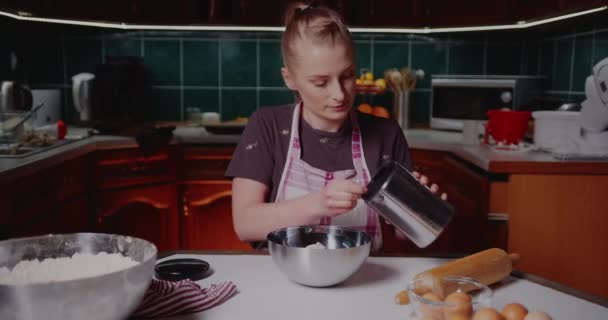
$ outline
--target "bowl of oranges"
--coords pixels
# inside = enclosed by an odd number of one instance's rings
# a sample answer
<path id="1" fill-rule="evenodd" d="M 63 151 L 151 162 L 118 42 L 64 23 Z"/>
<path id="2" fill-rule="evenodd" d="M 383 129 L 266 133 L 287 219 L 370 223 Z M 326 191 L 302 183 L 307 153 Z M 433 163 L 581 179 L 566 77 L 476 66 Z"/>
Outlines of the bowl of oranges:
<path id="1" fill-rule="evenodd" d="M 358 93 L 369 94 L 377 94 L 382 93 L 386 90 L 387 86 L 385 79 L 381 78 L 375 79 L 375 78 L 372 72 L 366 69 L 362 69 L 360 76 L 356 80 L 356 90 Z"/>

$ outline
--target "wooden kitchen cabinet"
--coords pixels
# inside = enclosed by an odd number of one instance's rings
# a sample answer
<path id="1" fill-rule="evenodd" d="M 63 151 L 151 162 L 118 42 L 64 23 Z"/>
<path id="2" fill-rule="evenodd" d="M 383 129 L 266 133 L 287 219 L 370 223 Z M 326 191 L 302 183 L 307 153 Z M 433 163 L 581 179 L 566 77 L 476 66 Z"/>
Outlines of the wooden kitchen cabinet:
<path id="1" fill-rule="evenodd" d="M 127 148 L 123 149 L 101 150 L 96 152 L 93 157 L 93 169 L 94 211 L 95 229 L 99 232 L 120 234 L 133 236 L 145 239 L 154 243 L 159 251 L 179 249 L 179 227 L 178 218 L 174 149 L 170 147 L 151 156 L 145 156 L 139 148 Z"/>
<path id="2" fill-rule="evenodd" d="M 423 20 L 426 26 L 431 27 L 470 26 L 500 24 L 506 24 L 514 22 L 511 15 L 510 0 L 495 0 L 491 1 L 483 0 L 464 0 L 454 1 L 432 0 L 419 1 L 420 10 L 424 16 Z"/>
<path id="3" fill-rule="evenodd" d="M 56 18 L 71 19 L 104 20 L 106 21 L 115 20 L 119 21 L 128 16 L 129 10 L 129 6 L 127 1 L 119 0 L 93 0 L 89 1 L 85 4 L 77 0 L 3 0 L 3 9 L 10 9 L 28 13 L 35 16 Z"/>
<path id="4" fill-rule="evenodd" d="M 530 20 L 544 18 L 556 15 L 576 12 L 598 7 L 606 4 L 606 0 L 531 0 L 510 0 L 511 6 L 512 16 L 518 20 Z"/>
<path id="5" fill-rule="evenodd" d="M 334 1 L 337 10 L 342 14 L 347 24 L 360 27 L 393 27 L 416 26 L 421 26 L 425 25 L 423 8 L 421 0 L 380 1 L 374 0 L 349 0 L 345 1 Z"/>
<path id="6" fill-rule="evenodd" d="M 231 211 L 232 192 L 231 181 L 227 180 L 209 181 L 188 182 L 182 185 L 181 212 L 182 248 L 193 250 L 252 250 L 251 246 L 247 243 L 240 241 L 234 230 Z"/>
<path id="7" fill-rule="evenodd" d="M 253 248 L 247 243 L 241 242 L 234 231 L 232 219 L 231 189 L 231 181 L 223 177 L 234 151 L 235 145 L 209 145 L 207 146 L 183 146 L 181 157 L 181 163 L 178 173 L 180 184 L 180 198 L 181 244 L 184 249 L 209 250 L 250 250 Z"/>
<path id="8" fill-rule="evenodd" d="M 251 245 L 240 241 L 234 231 L 231 210 L 231 182 L 223 176 L 232 156 L 235 145 L 183 145 L 173 150 L 168 150 L 146 158 L 135 148 L 102 150 L 38 172 L 34 175 L 24 177 L 4 188 L 5 214 L 0 213 L 0 238 L 53 233 L 84 232 L 88 231 L 126 234 L 147 239 L 155 243 L 161 251 L 173 249 L 224 250 L 251 250 Z M 506 230 L 504 221 L 487 221 L 487 213 L 492 210 L 506 212 L 506 200 L 498 201 L 500 209 L 493 209 L 490 205 L 496 197 L 488 190 L 495 182 L 443 151 L 412 149 L 411 153 L 417 170 L 426 175 L 449 195 L 449 201 L 456 206 L 457 215 L 444 233 L 429 247 L 420 250 L 409 240 L 399 240 L 395 236 L 393 227 L 382 222 L 384 241 L 382 253 L 467 253 L 489 246 L 506 247 Z M 36 201 L 31 201 L 34 194 Z"/>
<path id="9" fill-rule="evenodd" d="M 238 7 L 240 1 L 228 0 L 177 0 L 169 2 L 162 0 L 122 0 L 128 4 L 128 11 L 130 15 L 123 20 L 130 23 L 146 23 L 151 24 L 156 23 L 175 24 L 230 23 L 233 19 L 232 17 Z"/>
<path id="10" fill-rule="evenodd" d="M 107 190 L 96 192 L 94 201 L 97 219 L 95 228 L 97 232 L 127 235 L 145 239 L 155 244 L 159 251 L 179 249 L 179 229 L 177 209 L 177 196 L 175 184 L 161 184 L 132 187 L 123 189 Z"/>
<path id="11" fill-rule="evenodd" d="M 509 194 L 509 231 L 508 244 L 509 250 L 520 254 L 521 258 L 516 269 L 554 281 L 579 290 L 603 297 L 608 299 L 608 233 L 605 228 L 608 224 L 608 199 L 605 194 L 608 189 L 608 175 L 552 174 L 515 174 L 510 177 L 508 190 Z"/>
<path id="12" fill-rule="evenodd" d="M 163 0 L 90 0 L 85 3 L 78 0 L 4 0 L 2 8 L 17 11 L 27 12 L 35 16 L 66 19 L 92 20 L 133 23 L 160 24 L 179 24 L 230 23 L 238 10 L 240 1 L 230 0 L 174 0 L 170 2 Z"/>
<path id="13" fill-rule="evenodd" d="M 163 0 L 91 0 L 87 1 L 71 0 L 4 0 L 1 6 L 5 10 L 26 12 L 39 17 L 120 22 L 135 24 L 169 24 L 188 25 L 192 24 L 219 25 L 267 26 L 283 26 L 284 5 L 288 2 L 284 0 L 175 0 L 170 2 Z M 522 20 L 531 20 L 588 9 L 606 4 L 605 0 L 497 0 L 493 1 L 475 0 L 446 1 L 438 0 L 406 0 L 390 1 L 368 0 L 326 0 L 322 2 L 337 10 L 344 18 L 348 25 L 355 27 L 446 27 L 491 25 L 513 23 Z"/>
<path id="14" fill-rule="evenodd" d="M 9 183 L 3 188 L 6 200 L 0 202 L 4 205 L 2 217 L 0 217 L 0 237 L 17 237 L 34 236 L 52 233 L 83 232 L 92 230 L 90 221 L 88 196 L 89 176 L 87 157 L 79 157 L 67 161 L 61 164 L 42 169 L 34 173 L 20 177 Z"/>
<path id="15" fill-rule="evenodd" d="M 8 186 L 9 201 L 5 204 L 5 209 L 9 212 L 10 230 L 10 237 L 22 237 L 39 235 L 53 232 L 57 222 L 56 218 L 57 210 L 57 190 L 56 177 L 51 167 L 40 172 L 15 179 Z"/>
<path id="16" fill-rule="evenodd" d="M 239 241 L 232 228 L 230 185 L 230 181 L 224 179 L 224 173 L 233 153 L 235 145 L 201 146 L 185 146 L 144 159 L 137 149 L 104 150 L 95 155 L 95 186 L 97 190 L 95 204 L 97 208 L 97 229 L 103 232 L 119 233 L 141 237 L 156 243 L 160 250 L 177 249 L 212 249 L 233 250 L 250 249 L 249 245 Z M 177 179 L 179 187 L 174 186 Z"/>

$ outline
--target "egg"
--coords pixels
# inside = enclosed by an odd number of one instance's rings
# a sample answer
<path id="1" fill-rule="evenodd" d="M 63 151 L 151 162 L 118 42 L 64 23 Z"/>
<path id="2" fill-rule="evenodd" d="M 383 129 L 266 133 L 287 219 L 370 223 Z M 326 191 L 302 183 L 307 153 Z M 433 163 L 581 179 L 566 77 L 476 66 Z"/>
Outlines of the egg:
<path id="1" fill-rule="evenodd" d="M 439 320 L 443 319 L 443 314 L 441 306 L 434 306 L 430 304 L 425 303 L 421 301 L 420 311 L 422 318 L 426 318 Z M 441 299 L 435 294 L 431 292 L 423 294 L 422 298 L 432 301 L 441 302 Z"/>
<path id="2" fill-rule="evenodd" d="M 525 320 L 552 320 L 552 319 L 547 313 L 540 311 L 533 311 L 529 313 L 522 319 Z"/>
<path id="3" fill-rule="evenodd" d="M 472 313 L 472 297 L 465 293 L 460 291 L 457 291 L 450 294 L 446 297 L 445 302 L 449 304 L 444 307 L 444 315 L 447 320 L 450 320 L 460 318 L 458 317 L 467 319 L 471 317 Z"/>
<path id="4" fill-rule="evenodd" d="M 528 311 L 524 306 L 518 303 L 511 303 L 504 306 L 501 312 L 502 316 L 507 320 L 523 320 L 526 315 Z"/>
<path id="5" fill-rule="evenodd" d="M 475 313 L 472 319 L 473 320 L 504 320 L 504 319 L 495 309 L 491 308 L 482 308 L 475 312 Z"/>

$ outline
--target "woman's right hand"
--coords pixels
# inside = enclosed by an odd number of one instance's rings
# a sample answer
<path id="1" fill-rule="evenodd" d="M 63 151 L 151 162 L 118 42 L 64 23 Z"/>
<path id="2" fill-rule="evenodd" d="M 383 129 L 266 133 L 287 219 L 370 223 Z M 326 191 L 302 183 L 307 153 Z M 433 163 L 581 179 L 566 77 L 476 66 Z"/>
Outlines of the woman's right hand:
<path id="1" fill-rule="evenodd" d="M 362 195 L 366 190 L 367 188 L 351 180 L 336 179 L 331 181 L 318 193 L 319 199 L 318 203 L 319 207 L 316 211 L 323 217 L 333 217 L 350 211 L 354 209 Z"/>

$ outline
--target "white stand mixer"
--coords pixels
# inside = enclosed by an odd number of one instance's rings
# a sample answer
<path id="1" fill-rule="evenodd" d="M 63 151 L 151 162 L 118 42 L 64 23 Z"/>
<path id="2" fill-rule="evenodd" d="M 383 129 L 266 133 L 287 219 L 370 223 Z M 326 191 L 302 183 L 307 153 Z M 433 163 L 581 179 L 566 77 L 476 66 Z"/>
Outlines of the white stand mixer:
<path id="1" fill-rule="evenodd" d="M 608 58 L 605 58 L 595 65 L 593 69 L 593 74 L 587 77 L 585 85 L 586 100 L 581 103 L 582 107 L 579 120 L 581 127 L 581 134 L 579 146 L 581 153 L 583 154 L 608 156 Z"/>

